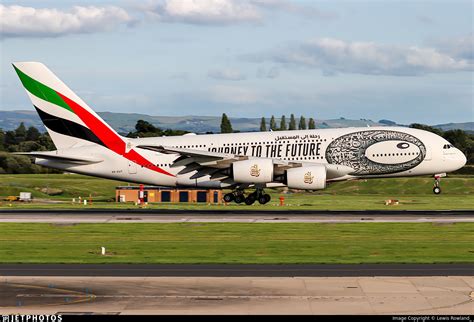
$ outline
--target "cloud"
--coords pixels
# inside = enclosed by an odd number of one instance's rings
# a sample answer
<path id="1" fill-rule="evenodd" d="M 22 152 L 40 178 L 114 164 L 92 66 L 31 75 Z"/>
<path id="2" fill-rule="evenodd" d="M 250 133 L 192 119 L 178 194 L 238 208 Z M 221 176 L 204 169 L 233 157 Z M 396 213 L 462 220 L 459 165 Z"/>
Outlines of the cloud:
<path id="1" fill-rule="evenodd" d="M 53 8 L 48 8 L 40 9 L 15 5 L 10 6 L 0 5 L 0 22 L 1 38 L 26 37 L 56 37 L 70 34 L 89 33 L 105 31 L 111 30 L 123 24 L 130 24 L 134 21 L 127 12 L 122 8 L 111 6 L 104 7 L 88 6 L 75 6 L 68 11 L 64 11 Z"/>
<path id="2" fill-rule="evenodd" d="M 246 79 L 246 76 L 240 73 L 240 71 L 231 69 L 224 69 L 220 70 L 212 70 L 208 72 L 208 77 L 219 80 L 222 80 L 237 81 Z"/>
<path id="3" fill-rule="evenodd" d="M 440 51 L 460 60 L 467 60 L 474 64 L 474 33 L 470 33 L 470 34 L 463 36 L 455 38 L 446 39 L 435 42 L 434 44 Z"/>
<path id="4" fill-rule="evenodd" d="M 335 13 L 326 12 L 322 11 L 311 5 L 304 4 L 293 2 L 286 0 L 249 0 L 252 4 L 263 9 L 283 12 L 295 14 L 303 16 L 307 18 L 316 18 L 324 20 L 331 20 L 338 17 Z"/>
<path id="5" fill-rule="evenodd" d="M 183 23 L 201 25 L 224 25 L 245 22 L 257 22 L 261 20 L 261 15 L 255 6 L 245 1 L 227 0 L 160 0 L 150 2 L 142 8 L 145 14 L 164 22 L 175 23 Z"/>
<path id="6" fill-rule="evenodd" d="M 314 6 L 295 3 L 285 0 L 151 0 L 144 5 L 137 7 L 148 16 L 163 22 L 172 23 L 181 23 L 197 25 L 230 25 L 244 23 L 261 23 L 266 13 L 273 12 L 280 12 L 300 15 L 308 18 L 331 19 L 336 15 L 319 11 Z"/>
<path id="7" fill-rule="evenodd" d="M 443 73 L 461 71 L 470 71 L 474 70 L 474 64 L 465 58 L 453 56 L 433 48 L 428 48 L 413 46 L 409 47 L 379 44 L 371 42 L 351 42 L 330 38 L 321 38 L 282 48 L 278 48 L 264 53 L 247 55 L 243 59 L 258 62 L 270 61 L 289 66 L 308 67 L 320 69 L 324 75 L 333 75 L 337 73 L 349 73 L 375 75 L 413 76 L 431 73 Z"/>

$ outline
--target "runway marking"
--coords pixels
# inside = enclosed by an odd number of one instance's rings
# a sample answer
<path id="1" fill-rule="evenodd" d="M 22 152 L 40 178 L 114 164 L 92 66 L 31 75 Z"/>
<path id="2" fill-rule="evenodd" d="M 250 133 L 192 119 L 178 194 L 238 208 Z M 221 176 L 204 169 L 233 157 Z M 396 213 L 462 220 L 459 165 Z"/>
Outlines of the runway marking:
<path id="1" fill-rule="evenodd" d="M 65 295 L 61 295 L 62 298 L 81 297 L 84 293 L 77 291 L 58 288 L 26 284 L 16 283 L 6 283 L 9 285 L 20 287 L 28 288 L 32 289 L 51 290 L 51 289 L 64 292 L 70 292 Z M 65 305 L 91 301 L 95 298 L 95 294 L 91 294 L 86 298 L 81 298 L 75 301 L 71 302 L 66 302 L 46 304 L 41 304 L 41 306 L 48 306 Z M 17 297 L 22 297 L 23 294 L 17 294 L 16 298 Z M 30 297 L 35 297 L 33 293 Z M 52 295 L 54 294 L 49 294 Z M 9 306 L 4 306 L 7 307 Z"/>

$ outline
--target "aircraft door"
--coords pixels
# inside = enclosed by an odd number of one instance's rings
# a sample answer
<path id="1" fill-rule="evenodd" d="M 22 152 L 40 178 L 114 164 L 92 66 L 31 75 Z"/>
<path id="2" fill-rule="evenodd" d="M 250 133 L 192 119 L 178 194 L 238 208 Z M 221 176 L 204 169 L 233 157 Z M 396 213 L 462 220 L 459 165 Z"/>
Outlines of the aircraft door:
<path id="1" fill-rule="evenodd" d="M 135 162 L 131 161 L 129 161 L 128 164 L 128 173 L 131 174 L 136 174 L 137 172 L 137 166 Z"/>
<path id="2" fill-rule="evenodd" d="M 430 161 L 432 158 L 432 150 L 430 146 L 426 146 L 426 154 L 424 160 L 425 161 Z"/>

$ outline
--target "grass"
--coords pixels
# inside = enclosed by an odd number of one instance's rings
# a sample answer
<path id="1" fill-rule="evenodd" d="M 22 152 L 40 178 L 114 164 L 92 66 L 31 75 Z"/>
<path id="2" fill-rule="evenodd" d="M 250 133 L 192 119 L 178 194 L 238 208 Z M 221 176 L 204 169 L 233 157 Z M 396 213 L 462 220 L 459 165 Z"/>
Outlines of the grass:
<path id="1" fill-rule="evenodd" d="M 324 190 L 312 192 L 284 193 L 278 190 L 268 189 L 272 197 L 272 202 L 264 206 L 257 203 L 251 206 L 252 210 L 270 209 L 279 210 L 297 209 L 344 210 L 372 210 L 385 209 L 408 210 L 429 210 L 474 209 L 474 176 L 453 176 L 442 180 L 442 195 L 436 195 L 432 194 L 433 179 L 428 177 L 397 178 L 383 179 L 359 180 L 332 183 Z M 35 198 L 41 198 L 63 202 L 55 204 L 47 203 L 12 203 L 0 202 L 0 208 L 80 209 L 87 208 L 107 208 L 122 209 L 137 208 L 132 204 L 120 204 L 105 201 L 114 199 L 116 185 L 127 185 L 122 182 L 77 175 L 0 175 L 0 198 L 10 195 L 18 195 L 22 191 L 31 192 Z M 161 204 L 150 204 L 148 208 L 173 209 L 226 209 L 250 209 L 245 205 L 237 205 L 233 203 L 226 206 L 218 205 L 194 204 L 177 204 L 163 203 Z M 74 205 L 70 204 L 71 198 L 88 197 L 90 193 L 94 202 L 92 206 Z M 401 203 L 397 206 L 384 206 L 384 199 L 398 199 Z M 281 195 L 285 198 L 286 207 L 278 207 L 278 200 Z M 52 196 L 47 194 L 45 188 L 60 194 Z"/>
<path id="2" fill-rule="evenodd" d="M 0 263 L 203 263 L 272 263 L 276 264 L 291 263 L 458 263 L 474 263 L 474 224 L 468 223 L 445 224 L 417 223 L 358 223 L 354 224 L 286 223 L 245 224 L 239 223 L 220 223 L 94 224 L 56 225 L 50 224 L 0 223 Z M 100 256 L 100 246 L 105 246 L 109 256 Z"/>
<path id="3" fill-rule="evenodd" d="M 87 197 L 91 194 L 97 200 L 108 200 L 115 197 L 115 187 L 119 185 L 127 185 L 123 182 L 73 174 L 24 174 L 18 175 L 4 174 L 0 176 L 0 196 L 19 195 L 20 192 L 31 192 L 34 198 L 43 198 L 61 200 L 69 199 L 80 196 Z M 60 194 L 51 196 L 46 193 L 48 189 L 57 192 L 63 191 Z"/>

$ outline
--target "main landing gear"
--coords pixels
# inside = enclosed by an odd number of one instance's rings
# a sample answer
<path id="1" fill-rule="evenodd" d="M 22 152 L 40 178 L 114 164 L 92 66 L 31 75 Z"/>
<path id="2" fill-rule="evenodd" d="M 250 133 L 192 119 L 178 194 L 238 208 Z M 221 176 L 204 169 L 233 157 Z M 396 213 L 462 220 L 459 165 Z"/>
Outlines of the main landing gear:
<path id="1" fill-rule="evenodd" d="M 264 204 L 268 203 L 271 199 L 270 195 L 264 193 L 263 189 L 257 189 L 253 192 L 249 194 L 246 196 L 244 195 L 244 191 L 240 189 L 238 189 L 233 192 L 225 194 L 223 198 L 226 203 L 234 201 L 239 204 L 243 202 L 247 205 L 252 205 L 257 199 L 260 204 Z"/>

